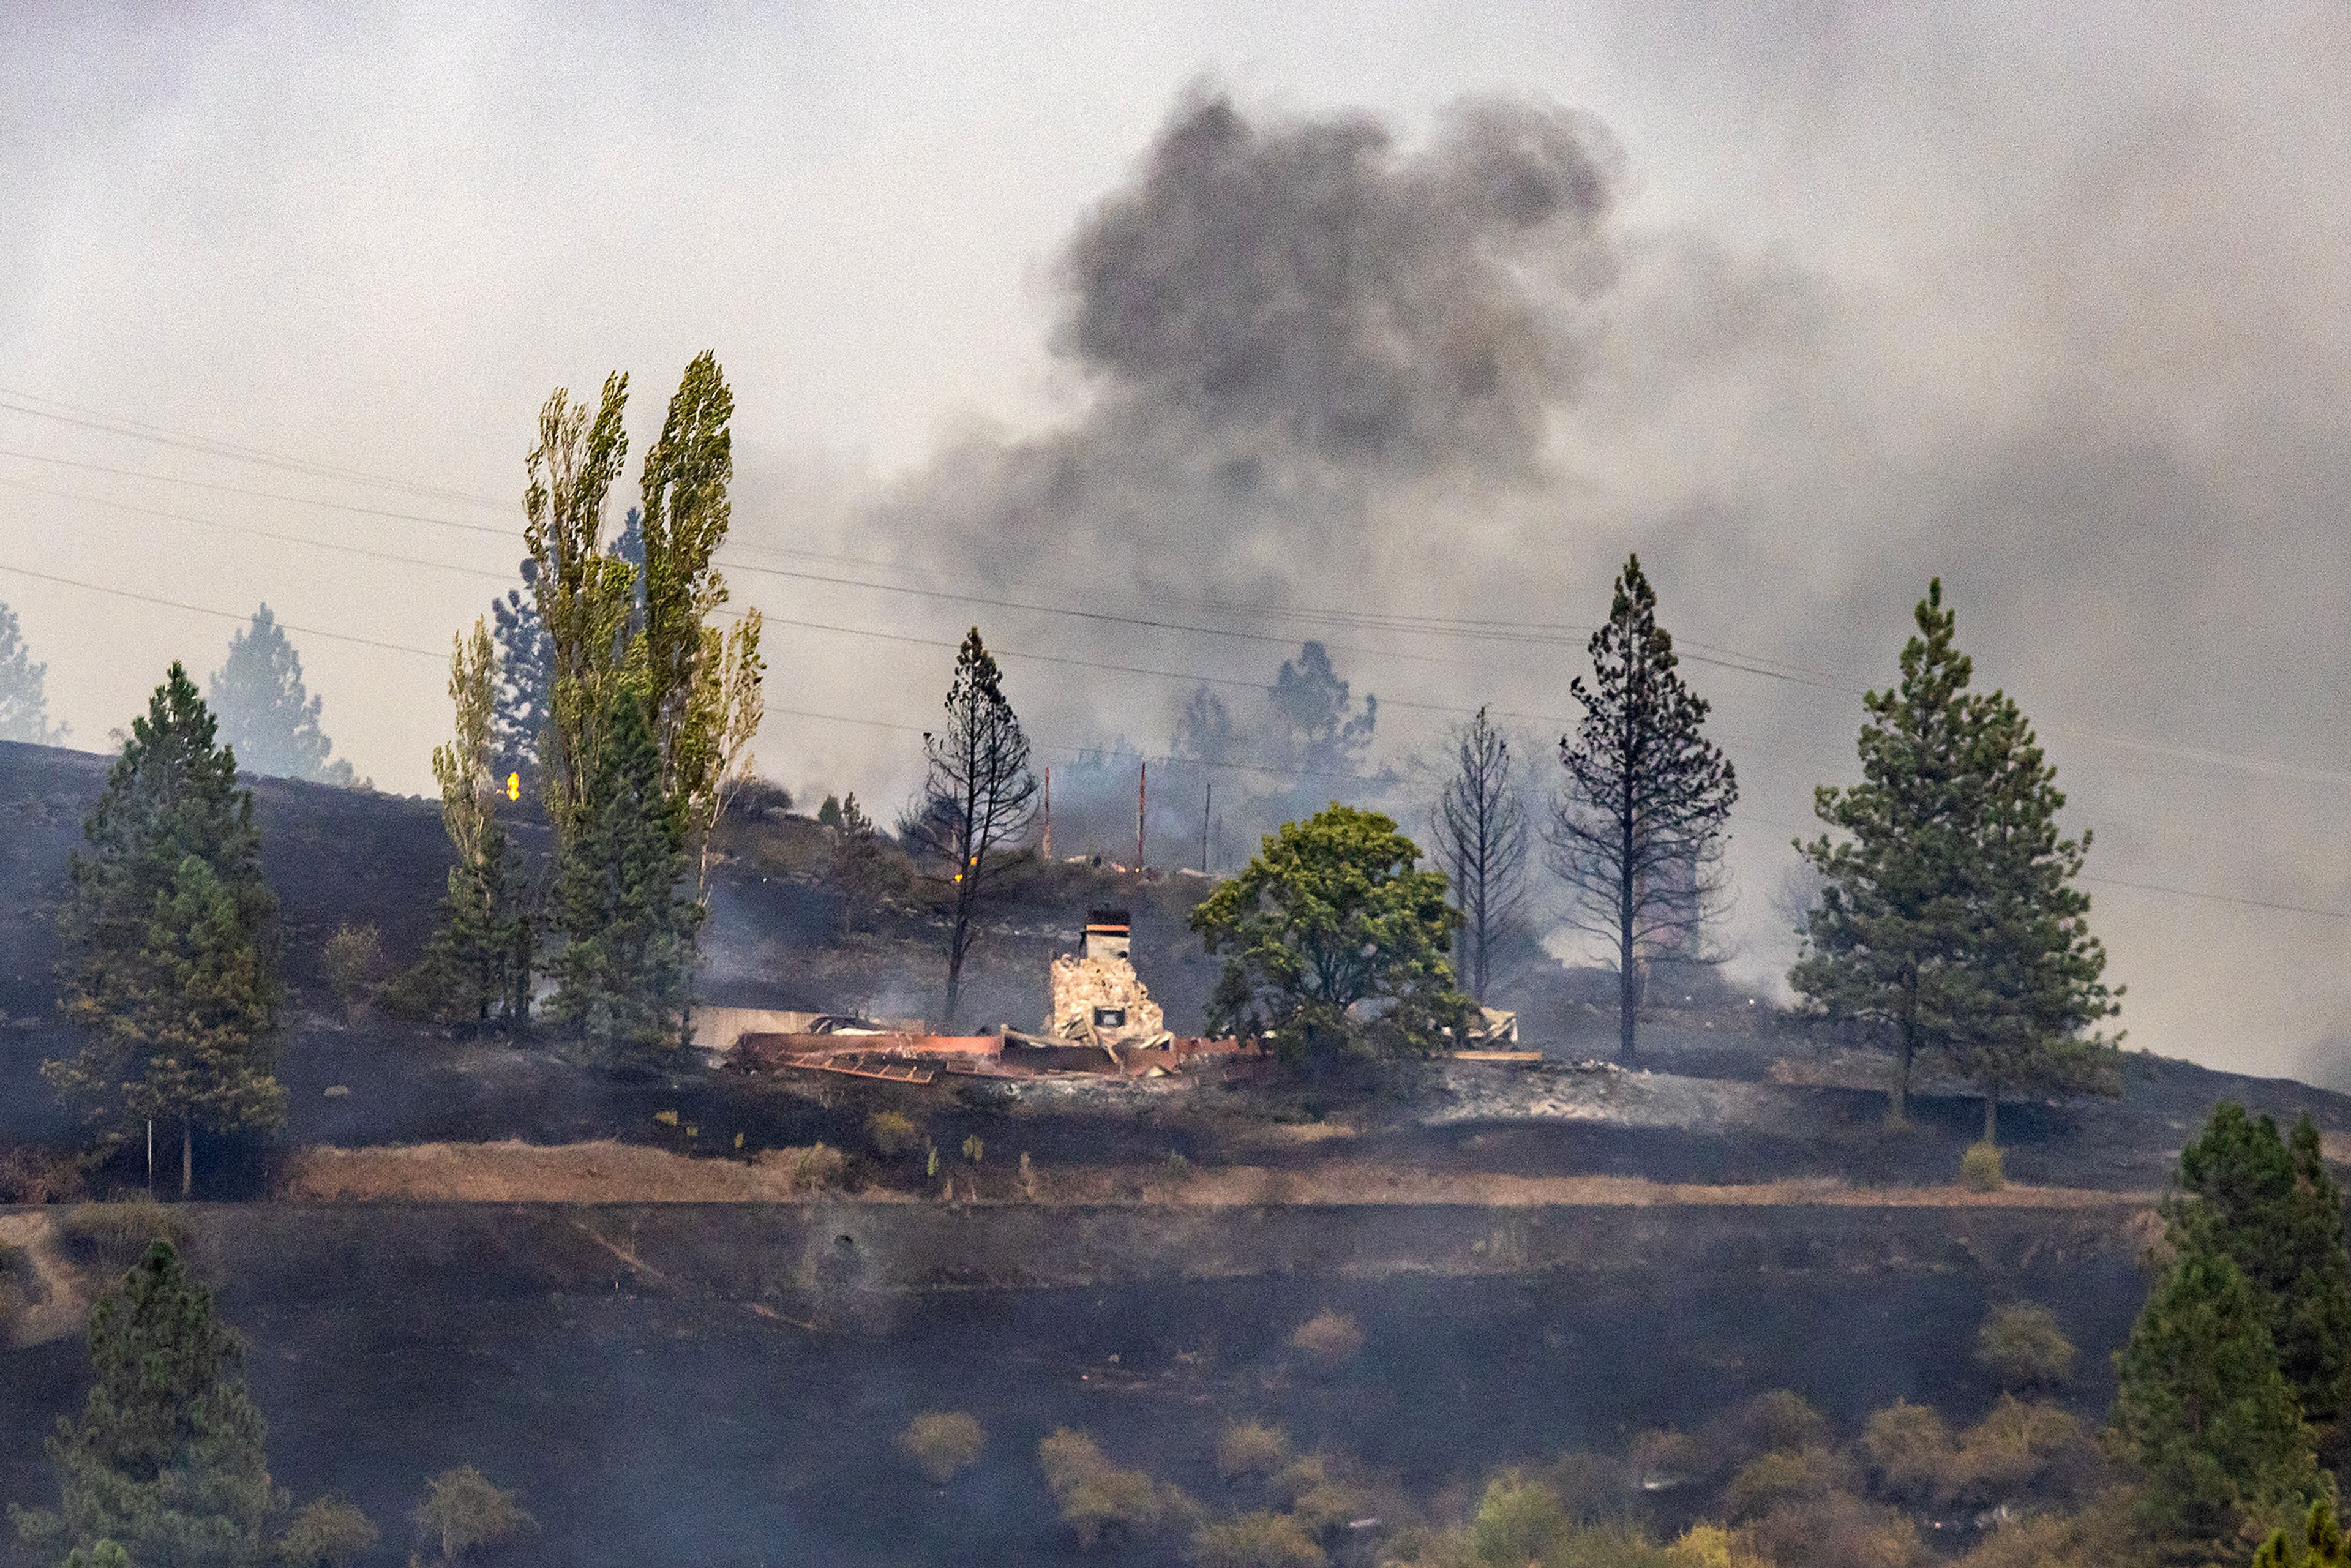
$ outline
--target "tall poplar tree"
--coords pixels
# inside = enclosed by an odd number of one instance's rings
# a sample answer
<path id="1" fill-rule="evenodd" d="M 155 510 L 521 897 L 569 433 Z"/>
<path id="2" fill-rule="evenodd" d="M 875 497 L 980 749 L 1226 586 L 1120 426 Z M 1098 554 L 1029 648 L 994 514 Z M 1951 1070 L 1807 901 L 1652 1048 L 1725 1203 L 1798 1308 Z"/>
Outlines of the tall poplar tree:
<path id="1" fill-rule="evenodd" d="M 182 1134 L 182 1192 L 193 1186 L 193 1131 L 273 1127 L 283 1120 L 284 1091 L 272 1076 L 282 994 L 275 971 L 274 897 L 262 876 L 250 793 L 236 788 L 236 761 L 229 747 L 215 745 L 216 723 L 182 666 L 175 663 L 139 718 L 85 827 L 86 850 L 69 860 L 69 892 L 58 922 L 68 956 L 60 967 L 60 1012 L 84 1031 L 84 1045 L 73 1058 L 45 1063 L 43 1076 L 83 1110 L 109 1145 L 129 1137 L 141 1121 L 177 1122 Z"/>
<path id="2" fill-rule="evenodd" d="M 435 748 L 432 764 L 441 791 L 443 824 L 455 854 L 418 982 L 427 992 L 434 1010 L 456 1021 L 519 1027 L 528 1021 L 535 944 L 534 922 L 526 899 L 526 872 L 496 813 L 503 791 L 493 760 L 497 659 L 486 624 L 478 618 L 470 639 L 455 638 L 448 688 L 455 718 L 452 742 Z"/>
<path id="3" fill-rule="evenodd" d="M 1729 813 L 1739 797 L 1735 768 L 1702 731 L 1710 706 L 1681 680 L 1670 633 L 1656 622 L 1656 596 L 1634 555 L 1616 580 L 1609 619 L 1589 641 L 1593 679 L 1574 678 L 1570 690 L 1585 710 L 1578 732 L 1560 741 L 1568 785 L 1552 815 L 1552 863 L 1571 890 L 1571 923 L 1610 945 L 1619 980 L 1620 1060 L 1628 1067 L 1637 1061 L 1637 1018 L 1649 963 L 1659 956 L 1688 955 L 1696 946 L 1722 888 L 1721 852 Z"/>
<path id="4" fill-rule="evenodd" d="M 1916 611 L 1917 633 L 1904 646 L 1898 686 L 1865 696 L 1868 719 L 1859 735 L 1862 783 L 1815 790 L 1815 815 L 1839 833 L 1796 845 L 1823 882 L 1790 982 L 1824 1015 L 1882 1028 L 1896 1055 L 1888 1118 L 1900 1123 L 1917 1052 L 1938 1047 L 1984 1089 L 1987 1140 L 1994 1136 L 2001 1091 L 2116 1092 L 2114 1044 L 2089 1031 L 2117 1011 L 2119 992 L 2104 985 L 2105 950 L 2087 927 L 2088 898 L 2074 883 L 2091 841 L 2061 839 L 2054 821 L 2065 800 L 2018 706 L 2001 692 L 1971 692 L 1972 662 L 1955 646 L 1955 612 L 1944 605 L 1938 579 Z"/>
<path id="5" fill-rule="evenodd" d="M 962 644 L 945 708 L 947 719 L 941 728 L 925 735 L 928 770 L 918 822 L 927 849 L 941 859 L 953 893 L 943 1019 L 951 1027 L 956 1015 L 966 959 L 977 936 L 984 899 L 1000 871 L 1002 853 L 1027 830 L 1040 787 L 1029 766 L 1031 746 L 1002 688 L 1001 672 L 974 626 Z"/>

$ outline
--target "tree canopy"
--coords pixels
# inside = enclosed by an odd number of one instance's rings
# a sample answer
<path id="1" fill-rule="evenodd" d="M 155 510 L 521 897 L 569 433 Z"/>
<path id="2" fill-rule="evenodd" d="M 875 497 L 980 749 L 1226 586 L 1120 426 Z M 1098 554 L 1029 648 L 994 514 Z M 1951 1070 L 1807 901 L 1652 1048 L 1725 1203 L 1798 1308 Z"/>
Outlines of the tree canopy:
<path id="1" fill-rule="evenodd" d="M 1936 580 L 1917 609 L 1896 688 L 1868 694 L 1858 745 L 1863 781 L 1816 790 L 1815 814 L 1837 832 L 1796 846 L 1823 881 L 1790 982 L 1823 1015 L 1876 1025 L 1886 1030 L 1897 1058 L 1889 1109 L 1900 1120 L 1917 1052 L 1935 1047 L 1984 1088 L 1988 1139 L 2001 1092 L 2115 1092 L 2115 1043 L 2091 1031 L 2118 1011 L 2120 992 L 2104 985 L 2105 949 L 2088 929 L 2089 898 L 2074 884 L 2091 841 L 2061 838 L 2055 820 L 2065 800 L 2019 706 L 2001 692 L 1971 692 L 1972 662 L 1955 644 L 1956 618 Z"/>
<path id="2" fill-rule="evenodd" d="M 276 975 L 275 899 L 263 878 L 250 794 L 236 788 L 236 763 L 183 667 L 175 663 L 131 734 L 84 830 L 86 848 L 68 862 L 69 892 L 58 921 L 68 956 L 61 971 L 61 1012 L 85 1032 L 78 1055 L 45 1064 L 44 1076 L 83 1108 L 103 1137 L 118 1140 L 145 1118 L 182 1124 L 183 1191 L 192 1177 L 192 1128 L 272 1127 L 283 1118 L 284 1092 L 272 1075 L 282 993 Z"/>
<path id="3" fill-rule="evenodd" d="M 1460 914 L 1448 904 L 1447 880 L 1441 872 L 1417 869 L 1420 849 L 1384 815 L 1335 803 L 1306 821 L 1289 823 L 1264 840 L 1259 855 L 1194 910 L 1189 921 L 1211 956 L 1221 955 L 1225 964 L 1210 1006 L 1209 1028 L 1259 1038 L 1293 1061 L 1434 1049 L 1446 1027 L 1458 1027 L 1468 1003 L 1457 990 L 1448 953 Z"/>
<path id="4" fill-rule="evenodd" d="M 46 694 L 46 664 L 33 661 L 22 638 L 19 619 L 12 608 L 0 602 L 0 740 L 57 745 L 67 737 L 65 727 L 52 727 L 48 721 Z"/>
<path id="5" fill-rule="evenodd" d="M 321 699 L 307 692 L 299 656 L 266 602 L 257 609 L 249 626 L 233 633 L 226 660 L 209 682 L 208 701 L 220 724 L 222 739 L 236 753 L 240 767 L 250 773 L 344 785 L 354 782 L 354 770 L 347 760 L 329 761 L 332 744 L 320 727 Z"/>
<path id="6" fill-rule="evenodd" d="M 1040 785 L 1029 767 L 1030 742 L 1003 690 L 1001 670 L 974 626 L 963 642 L 946 702 L 943 726 L 925 735 L 928 771 L 917 811 L 908 823 L 922 847 L 941 862 L 953 894 L 943 1017 L 950 1026 L 957 1014 L 965 961 L 977 935 L 979 911 L 1001 868 L 1003 853 L 1025 833 L 1034 812 Z"/>

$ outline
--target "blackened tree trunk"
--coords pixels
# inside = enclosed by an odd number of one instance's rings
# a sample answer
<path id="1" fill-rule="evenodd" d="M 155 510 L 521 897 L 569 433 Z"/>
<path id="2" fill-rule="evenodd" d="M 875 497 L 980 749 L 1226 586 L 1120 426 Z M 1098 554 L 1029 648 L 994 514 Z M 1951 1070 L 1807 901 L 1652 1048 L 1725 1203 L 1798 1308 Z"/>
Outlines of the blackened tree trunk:
<path id="1" fill-rule="evenodd" d="M 1610 618 L 1589 643 L 1593 669 L 1590 685 L 1579 675 L 1570 688 L 1585 710 L 1579 731 L 1560 742 L 1567 785 L 1552 816 L 1552 863 L 1571 890 L 1571 922 L 1608 946 L 1619 974 L 1620 1060 L 1628 1067 L 1637 1061 L 1637 1019 L 1647 966 L 1659 957 L 1703 958 L 1702 932 L 1722 889 L 1721 853 L 1726 822 L 1739 794 L 1733 766 L 1701 731 L 1710 706 L 1689 691 L 1677 674 L 1671 637 L 1656 621 L 1656 596 L 1634 557 L 1617 580 Z"/>

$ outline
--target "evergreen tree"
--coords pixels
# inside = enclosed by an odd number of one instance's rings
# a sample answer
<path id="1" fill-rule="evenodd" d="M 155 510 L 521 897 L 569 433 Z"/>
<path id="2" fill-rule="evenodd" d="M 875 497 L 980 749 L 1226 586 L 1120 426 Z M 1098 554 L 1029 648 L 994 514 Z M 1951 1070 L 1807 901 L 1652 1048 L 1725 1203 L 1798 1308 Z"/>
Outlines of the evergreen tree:
<path id="1" fill-rule="evenodd" d="M 331 743 L 319 727 L 321 699 L 308 694 L 298 655 L 266 602 L 256 612 L 249 627 L 233 633 L 226 663 L 212 675 L 207 694 L 226 743 L 237 752 L 243 767 L 250 773 L 350 786 L 355 778 L 349 761 L 329 762 Z"/>
<path id="2" fill-rule="evenodd" d="M 215 1316 L 211 1297 L 187 1272 L 170 1243 L 157 1239 L 126 1278 L 102 1297 L 92 1312 L 88 1343 L 94 1383 L 79 1418 L 62 1422 L 47 1446 L 60 1485 L 58 1511 L 10 1510 L 22 1540 L 53 1558 L 69 1549 L 103 1563 L 102 1542 L 116 1542 L 140 1568 L 248 1568 L 266 1560 L 269 1516 L 287 1506 L 266 1470 L 265 1419 L 246 1391 L 239 1339 Z"/>
<path id="3" fill-rule="evenodd" d="M 2151 1543 L 2174 1561 L 2246 1555 L 2252 1543 L 2300 1514 L 2326 1487 L 2314 1452 L 2314 1437 L 2279 1365 L 2261 1295 L 2204 1227 L 2184 1233 L 2183 1245 L 2147 1300 L 2116 1363 L 2120 1381 L 2111 1419 L 2117 1450 L 2137 1470 L 2141 1480 L 2140 1521 Z"/>
<path id="4" fill-rule="evenodd" d="M 837 803 L 828 797 L 827 804 L 833 809 L 835 838 L 829 869 L 831 880 L 841 901 L 841 934 L 852 932 L 880 893 L 883 863 L 882 848 L 877 830 L 852 791 Z"/>
<path id="5" fill-rule="evenodd" d="M 174 664 L 133 730 L 84 830 L 88 849 L 69 861 L 69 892 L 58 921 L 68 956 L 61 967 L 61 1012 L 86 1033 L 77 1056 L 44 1064 L 44 1077 L 83 1109 L 107 1143 L 119 1141 L 146 1119 L 178 1120 L 182 1132 L 182 1192 L 193 1184 L 193 1130 L 275 1126 L 283 1117 L 284 1092 L 272 1076 L 281 993 L 275 973 L 274 898 L 262 877 L 250 793 L 237 789 L 235 754 L 215 742 L 216 724 L 181 665 Z"/>
<path id="6" fill-rule="evenodd" d="M 2176 1246 L 2182 1246 L 2191 1227 L 2209 1231 L 2210 1240 L 2234 1261 L 2262 1298 L 2282 1369 L 2311 1423 L 2325 1429 L 2342 1420 L 2351 1399 L 2351 1251 L 2346 1251 L 2342 1193 L 2325 1168 L 2316 1128 L 2306 1115 L 2295 1125 L 2290 1147 L 2268 1115 L 2252 1117 L 2241 1106 L 2225 1103 L 2217 1107 L 2200 1134 L 2181 1154 L 2177 1197 L 2168 1210 Z"/>
<path id="7" fill-rule="evenodd" d="M 983 901 L 1000 868 L 1001 852 L 1027 830 L 1040 787 L 1029 767 L 1030 743 L 1003 691 L 1001 671 L 974 626 L 962 644 L 945 707 L 948 722 L 939 730 L 924 735 L 929 768 L 919 812 L 904 825 L 920 836 L 922 847 L 941 860 L 953 892 L 943 1018 L 950 1027 L 956 1015 L 964 965 L 977 934 Z"/>
<path id="8" fill-rule="evenodd" d="M 1616 580 L 1609 620 L 1590 640 L 1593 681 L 1574 678 L 1570 689 L 1585 711 L 1577 733 L 1559 743 L 1569 785 L 1552 818 L 1553 863 L 1572 893 L 1571 921 L 1589 935 L 1609 943 L 1619 977 L 1620 1060 L 1628 1067 L 1637 1061 L 1637 1019 L 1648 965 L 1657 957 L 1691 956 L 1721 889 L 1720 861 L 1725 824 L 1739 794 L 1735 768 L 1702 731 L 1710 706 L 1681 681 L 1670 633 L 1656 622 L 1656 596 L 1634 556 Z"/>
<path id="9" fill-rule="evenodd" d="M 0 602 L 0 739 L 53 746 L 61 743 L 67 736 L 66 727 L 49 727 L 46 701 L 46 664 L 33 662 L 22 639 L 19 620 L 13 608 Z"/>
<path id="10" fill-rule="evenodd" d="M 2091 841 L 2059 839 L 2054 818 L 2064 800 L 2020 709 L 2004 694 L 1970 692 L 1971 661 L 1955 646 L 1955 620 L 1936 580 L 1916 612 L 1917 632 L 1903 648 L 1899 686 L 1865 697 L 1869 720 L 1860 733 L 1861 784 L 1816 790 L 1815 814 L 1843 835 L 1797 845 L 1823 883 L 1790 981 L 1822 1014 L 1885 1029 L 1896 1055 L 1889 1117 L 1900 1122 L 1917 1051 L 1937 1047 L 1984 1087 L 1987 1141 L 1993 1137 L 2001 1091 L 2116 1092 L 2114 1045 L 2086 1031 L 2118 1010 L 2119 993 L 2103 984 L 2104 948 L 2087 929 L 2088 897 L 2074 885 Z"/>
<path id="11" fill-rule="evenodd" d="M 2252 1568 L 2351 1568 L 2351 1540 L 2346 1538 L 2327 1499 L 2313 1501 L 2303 1523 L 2299 1551 L 2287 1530 L 2281 1526 L 2254 1556 Z"/>
<path id="12" fill-rule="evenodd" d="M 1348 773 L 1372 739 L 1376 727 L 1377 697 L 1367 693 L 1360 712 L 1350 712 L 1350 683 L 1337 676 L 1325 646 L 1318 641 L 1304 642 L 1298 660 L 1282 663 L 1269 696 L 1271 711 L 1283 734 L 1278 747 L 1289 764 L 1307 773 Z M 1213 725 L 1215 716 L 1203 715 Z"/>
<path id="13" fill-rule="evenodd" d="M 493 725 L 493 768 L 497 779 L 518 775 L 518 790 L 537 796 L 545 782 L 539 762 L 540 739 L 550 719 L 550 653 L 546 627 L 539 617 L 535 593 L 528 598 L 523 591 L 509 590 L 502 599 L 493 601 L 492 612 L 497 646 L 497 681 Z M 538 561 L 526 558 L 519 565 L 525 590 L 533 590 L 538 575 Z"/>
<path id="14" fill-rule="evenodd" d="M 585 823 L 558 865 L 554 915 L 567 940 L 557 966 L 559 986 L 552 1003 L 554 1013 L 614 1063 L 635 1066 L 657 1063 L 684 1041 L 695 935 L 702 912 L 681 890 L 687 868 L 661 787 L 659 757 L 642 701 L 625 691 L 604 735 L 592 791 L 597 813 Z"/>

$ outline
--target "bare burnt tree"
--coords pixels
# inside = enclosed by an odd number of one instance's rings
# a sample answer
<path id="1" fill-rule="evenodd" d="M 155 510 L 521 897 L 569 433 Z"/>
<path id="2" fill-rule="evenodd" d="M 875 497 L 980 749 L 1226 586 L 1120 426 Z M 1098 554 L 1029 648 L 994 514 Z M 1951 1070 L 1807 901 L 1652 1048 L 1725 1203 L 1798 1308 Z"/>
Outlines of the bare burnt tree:
<path id="1" fill-rule="evenodd" d="M 1710 706 L 1690 691 L 1678 675 L 1670 634 L 1656 622 L 1656 596 L 1635 556 L 1617 580 L 1609 620 L 1590 640 L 1593 682 L 1577 677 L 1570 688 L 1585 711 L 1579 731 L 1560 743 L 1568 783 L 1552 816 L 1552 862 L 1571 890 L 1571 922 L 1612 945 L 1620 984 L 1620 1060 L 1628 1066 L 1637 1061 L 1636 1022 L 1649 962 L 1660 956 L 1697 955 L 1703 925 L 1723 891 L 1723 830 L 1738 793 L 1734 767 L 1701 732 Z"/>
<path id="2" fill-rule="evenodd" d="M 1523 910 L 1529 833 L 1517 763 L 1505 736 L 1491 725 L 1482 706 L 1471 722 L 1455 731 L 1456 768 L 1440 794 L 1433 821 L 1435 854 L 1451 881 L 1456 905 L 1464 918 L 1458 935 L 1460 979 L 1482 1005 L 1492 979 L 1493 956 L 1499 941 Z"/>
<path id="3" fill-rule="evenodd" d="M 1019 837 L 1031 821 L 1039 781 L 1029 768 L 1030 745 L 1002 689 L 1000 670 L 974 627 L 962 645 L 946 707 L 946 726 L 925 736 L 929 769 L 917 823 L 928 847 L 943 855 L 954 892 L 943 1027 L 952 1027 L 957 1010 L 963 967 L 977 932 L 977 916 L 1004 849 Z"/>

